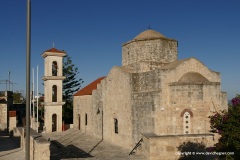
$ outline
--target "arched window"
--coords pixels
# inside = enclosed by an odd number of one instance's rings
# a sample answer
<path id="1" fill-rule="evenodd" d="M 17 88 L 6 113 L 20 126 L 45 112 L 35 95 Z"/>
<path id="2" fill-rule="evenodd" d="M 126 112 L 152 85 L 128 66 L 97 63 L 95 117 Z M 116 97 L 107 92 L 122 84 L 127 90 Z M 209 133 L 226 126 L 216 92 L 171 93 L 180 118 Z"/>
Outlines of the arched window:
<path id="1" fill-rule="evenodd" d="M 58 115 L 54 114 L 52 116 L 52 132 L 57 131 L 57 116 Z"/>
<path id="2" fill-rule="evenodd" d="M 114 119 L 114 130 L 117 135 L 118 133 L 118 120 L 116 119 Z"/>
<path id="3" fill-rule="evenodd" d="M 57 87 L 58 86 L 54 85 L 52 87 L 52 102 L 57 102 Z"/>
<path id="4" fill-rule="evenodd" d="M 183 127 L 184 134 L 190 134 L 191 122 L 191 117 L 190 113 L 186 111 L 183 115 L 183 125 L 184 129 Z"/>
<path id="5" fill-rule="evenodd" d="M 52 64 L 52 76 L 57 76 L 58 66 L 56 61 L 53 61 Z"/>

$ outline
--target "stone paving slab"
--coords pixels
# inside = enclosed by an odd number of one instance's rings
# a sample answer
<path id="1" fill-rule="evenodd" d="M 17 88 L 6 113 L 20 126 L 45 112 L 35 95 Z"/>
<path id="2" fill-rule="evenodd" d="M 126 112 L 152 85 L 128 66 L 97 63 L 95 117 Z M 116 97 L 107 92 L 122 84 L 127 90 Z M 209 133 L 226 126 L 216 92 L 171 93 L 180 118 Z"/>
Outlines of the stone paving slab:
<path id="1" fill-rule="evenodd" d="M 82 132 L 78 130 L 75 130 L 71 129 L 69 130 L 64 132 L 44 133 L 43 136 L 47 139 L 51 138 L 50 139 L 51 143 L 50 150 L 51 148 L 51 160 L 86 160 L 144 160 L 147 158 L 141 155 L 133 155 L 129 156 L 130 150 L 125 149 L 105 141 L 95 137 Z"/>

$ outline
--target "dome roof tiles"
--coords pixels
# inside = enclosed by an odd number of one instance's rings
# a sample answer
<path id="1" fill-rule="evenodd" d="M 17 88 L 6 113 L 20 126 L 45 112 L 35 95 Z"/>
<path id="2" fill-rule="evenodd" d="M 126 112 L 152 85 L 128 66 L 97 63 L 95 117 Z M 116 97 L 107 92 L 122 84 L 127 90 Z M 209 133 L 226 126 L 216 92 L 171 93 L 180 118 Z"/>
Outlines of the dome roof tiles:
<path id="1" fill-rule="evenodd" d="M 148 39 L 163 38 L 167 38 L 165 36 L 158 32 L 150 29 L 148 30 L 146 30 L 137 35 L 133 40 L 139 40 Z"/>

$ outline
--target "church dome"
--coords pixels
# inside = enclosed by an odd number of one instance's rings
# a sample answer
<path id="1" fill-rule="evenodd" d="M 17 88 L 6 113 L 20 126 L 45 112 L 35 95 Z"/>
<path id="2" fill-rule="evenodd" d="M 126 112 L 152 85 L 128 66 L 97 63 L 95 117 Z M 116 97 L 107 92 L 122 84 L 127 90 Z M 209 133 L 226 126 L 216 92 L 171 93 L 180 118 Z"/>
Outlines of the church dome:
<path id="1" fill-rule="evenodd" d="M 189 72 L 185 74 L 179 79 L 178 83 L 179 82 L 194 83 L 205 83 L 209 82 L 209 80 L 199 73 L 193 72 Z"/>
<path id="2" fill-rule="evenodd" d="M 158 32 L 150 29 L 148 30 L 146 30 L 142 32 L 134 38 L 134 40 L 138 40 L 149 39 L 164 38 L 167 38 L 165 36 Z"/>

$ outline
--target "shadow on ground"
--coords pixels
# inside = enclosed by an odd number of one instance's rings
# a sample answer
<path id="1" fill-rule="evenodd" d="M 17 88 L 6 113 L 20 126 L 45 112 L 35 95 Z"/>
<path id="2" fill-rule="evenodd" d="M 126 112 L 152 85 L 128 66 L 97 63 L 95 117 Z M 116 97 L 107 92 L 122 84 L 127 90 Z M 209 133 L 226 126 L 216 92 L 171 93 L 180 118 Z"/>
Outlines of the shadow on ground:
<path id="1" fill-rule="evenodd" d="M 66 158 L 88 158 L 93 157 L 93 156 L 86 152 L 73 145 L 64 146 L 58 142 L 54 140 L 52 142 L 51 140 L 50 151 L 50 155 L 51 153 L 50 160 L 58 160 Z"/>
<path id="2" fill-rule="evenodd" d="M 20 147 L 20 137 L 9 137 L 8 133 L 2 132 L 0 132 L 0 152 L 5 151 L 12 150 Z"/>

